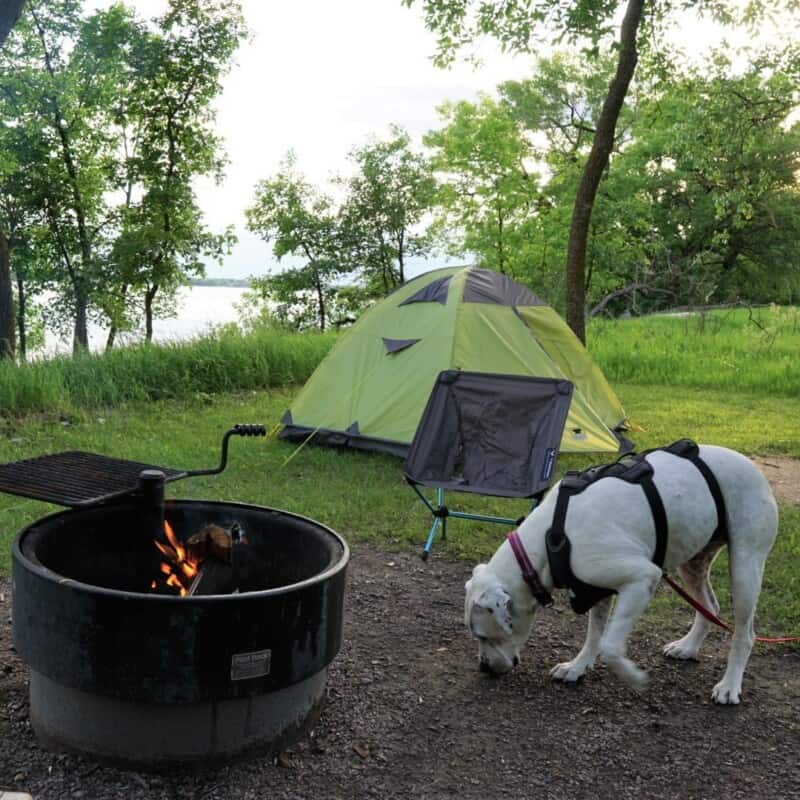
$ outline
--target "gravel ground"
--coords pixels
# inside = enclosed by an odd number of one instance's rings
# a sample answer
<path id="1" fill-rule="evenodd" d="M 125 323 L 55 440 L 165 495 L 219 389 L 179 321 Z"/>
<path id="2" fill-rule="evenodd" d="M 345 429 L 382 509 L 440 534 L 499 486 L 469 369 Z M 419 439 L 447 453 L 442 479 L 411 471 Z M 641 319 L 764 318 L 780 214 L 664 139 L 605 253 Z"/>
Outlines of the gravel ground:
<path id="1" fill-rule="evenodd" d="M 76 756 L 46 752 L 39 747 L 28 724 L 26 670 L 14 653 L 11 641 L 9 582 L 0 585 L 0 789 L 28 791 L 38 800 L 130 800 L 134 798 L 212 800 L 399 798 L 485 798 L 498 796 L 584 799 L 620 798 L 745 798 L 749 800 L 800 797 L 800 772 L 796 770 L 800 745 L 800 649 L 783 646 L 757 648 L 750 662 L 742 706 L 722 709 L 710 703 L 710 690 L 725 668 L 724 634 L 711 634 L 702 663 L 673 663 L 660 656 L 660 646 L 683 632 L 692 614 L 682 609 L 668 625 L 642 624 L 630 643 L 633 657 L 650 671 L 650 688 L 639 696 L 628 690 L 601 667 L 575 689 L 553 684 L 547 674 L 552 664 L 572 657 L 582 641 L 585 621 L 569 612 L 542 612 L 520 668 L 500 680 L 478 673 L 475 648 L 462 627 L 462 595 L 470 566 L 434 557 L 425 565 L 413 553 L 397 554 L 358 546 L 350 565 L 344 647 L 330 670 L 326 705 L 311 737 L 277 757 L 251 758 L 213 771 L 154 775 L 119 770 Z"/>

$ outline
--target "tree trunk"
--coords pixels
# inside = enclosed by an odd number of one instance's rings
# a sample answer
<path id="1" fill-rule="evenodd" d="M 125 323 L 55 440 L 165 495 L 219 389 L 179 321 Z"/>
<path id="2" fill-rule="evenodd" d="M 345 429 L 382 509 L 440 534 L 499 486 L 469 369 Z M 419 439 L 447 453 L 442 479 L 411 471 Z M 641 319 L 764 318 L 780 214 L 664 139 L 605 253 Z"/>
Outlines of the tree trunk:
<path id="1" fill-rule="evenodd" d="M 148 344 L 152 342 L 153 334 L 153 305 L 154 299 L 158 291 L 158 285 L 154 284 L 147 289 L 145 293 L 145 340 Z"/>
<path id="2" fill-rule="evenodd" d="M 17 286 L 17 328 L 19 340 L 19 357 L 22 362 L 26 362 L 27 352 L 27 332 L 26 323 L 27 299 L 23 277 L 21 273 L 17 272 L 16 280 Z"/>
<path id="3" fill-rule="evenodd" d="M 576 195 L 571 222 L 566 261 L 566 320 L 581 342 L 585 344 L 585 265 L 588 234 L 592 211 L 598 187 L 613 147 L 616 125 L 638 58 L 636 42 L 644 0 L 629 0 L 621 27 L 619 55 L 615 74 L 611 82 L 598 119 L 592 146 Z"/>
<path id="4" fill-rule="evenodd" d="M 116 325 L 112 323 L 112 325 L 110 326 L 106 341 L 105 348 L 105 352 L 109 352 L 113 349 L 115 342 L 117 333 L 117 329 Z"/>
<path id="5" fill-rule="evenodd" d="M 316 282 L 316 287 L 318 300 L 319 316 L 320 329 L 323 333 L 326 328 L 326 318 L 323 287 L 321 282 L 318 278 Z"/>
<path id="6" fill-rule="evenodd" d="M 398 238 L 398 257 L 399 279 L 399 284 L 402 285 L 405 283 L 404 254 L 404 232 L 401 231 Z"/>
<path id="7" fill-rule="evenodd" d="M 505 258 L 503 242 L 504 230 L 503 217 L 501 209 L 497 208 L 497 247 L 499 272 L 505 275 Z"/>
<path id="8" fill-rule="evenodd" d="M 61 143 L 62 161 L 66 169 L 73 201 L 72 208 L 77 223 L 78 237 L 82 260 L 81 273 L 86 274 L 92 262 L 92 245 L 86 219 L 86 206 L 80 186 L 77 163 L 72 151 L 71 139 L 56 96 L 52 95 L 50 99 L 53 114 L 52 123 Z M 76 311 L 73 344 L 73 354 L 88 347 L 87 313 L 88 299 L 83 285 L 78 286 L 73 278 L 76 295 Z M 31 9 L 31 17 L 36 25 L 42 48 L 46 68 L 55 86 L 57 82 L 57 76 L 43 26 L 33 9 Z"/>
<path id="9" fill-rule="evenodd" d="M 73 354 L 88 350 L 88 300 L 80 282 L 75 283 L 76 298 L 75 299 L 75 313 L 73 343 Z"/>
<path id="10" fill-rule="evenodd" d="M 13 359 L 15 347 L 15 335 L 14 312 L 12 285 L 9 262 L 9 244 L 4 232 L 0 230 L 0 359 Z"/>

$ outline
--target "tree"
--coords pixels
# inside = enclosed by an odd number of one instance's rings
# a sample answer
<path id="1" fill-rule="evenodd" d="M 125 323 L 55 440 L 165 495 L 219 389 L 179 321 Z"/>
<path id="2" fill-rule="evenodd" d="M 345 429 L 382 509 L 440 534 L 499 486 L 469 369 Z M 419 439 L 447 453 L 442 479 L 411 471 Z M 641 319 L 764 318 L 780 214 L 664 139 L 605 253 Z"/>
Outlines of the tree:
<path id="1" fill-rule="evenodd" d="M 438 34 L 438 63 L 448 63 L 458 49 L 482 35 L 495 36 L 506 49 L 527 53 L 535 44 L 535 36 L 564 36 L 574 41 L 588 39 L 596 53 L 602 40 L 606 38 L 615 15 L 624 7 L 618 41 L 614 43 L 617 53 L 616 66 L 596 121 L 590 150 L 586 158 L 575 195 L 565 262 L 567 322 L 579 338 L 585 342 L 585 262 L 592 211 L 598 188 L 613 148 L 617 121 L 638 61 L 639 32 L 646 0 L 505 0 L 402 0 L 408 7 L 420 2 L 425 11 L 427 27 Z M 697 7 L 727 22 L 732 21 L 739 6 L 734 0 L 705 4 L 695 0 L 653 0 L 648 6 L 648 33 L 658 32 L 660 22 L 674 9 Z M 783 10 L 798 5 L 792 0 L 754 0 L 746 5 L 741 18 L 752 21 L 768 6 Z"/>
<path id="2" fill-rule="evenodd" d="M 410 148 L 410 136 L 402 129 L 393 125 L 390 138 L 385 140 L 374 139 L 366 145 L 353 149 L 349 157 L 358 169 L 353 176 L 338 182 L 345 188 L 347 196 L 342 209 L 342 238 L 347 247 L 349 263 L 361 273 L 367 284 L 385 295 L 404 281 L 407 259 L 426 255 L 432 246 L 428 238 L 417 230 L 424 215 L 431 208 L 436 185 L 425 157 Z"/>
<path id="3" fill-rule="evenodd" d="M 27 163 L 40 155 L 37 147 L 32 154 L 29 150 L 28 132 L 22 120 L 19 124 L 0 126 L 0 152 L 3 156 L 0 166 L 0 249 L 2 256 L 0 267 L 0 336 L 6 343 L 0 349 L 8 359 L 16 353 L 22 361 L 27 357 L 27 325 L 30 310 L 28 292 L 31 287 L 41 287 L 48 279 L 50 270 L 41 268 L 43 249 L 43 235 L 46 225 L 41 209 L 41 181 L 35 169 L 21 169 L 16 155 L 26 153 L 24 159 Z M 16 289 L 16 305 L 14 301 L 14 289 Z"/>
<path id="4" fill-rule="evenodd" d="M 263 298 L 278 303 L 284 317 L 293 316 L 301 327 L 313 319 L 320 330 L 325 330 L 329 321 L 329 307 L 336 293 L 335 281 L 346 269 L 342 255 L 339 218 L 332 199 L 316 190 L 296 169 L 296 156 L 291 152 L 285 157 L 276 176 L 261 181 L 256 188 L 255 202 L 246 212 L 248 229 L 273 244 L 273 253 L 280 262 L 286 255 L 302 262 L 279 273 L 251 282 Z"/>
<path id="5" fill-rule="evenodd" d="M 605 239 L 614 227 L 629 249 L 627 258 L 619 245 L 615 268 L 605 264 L 613 305 L 649 310 L 671 303 L 702 304 L 742 299 L 752 301 L 793 298 L 800 287 L 800 196 L 795 179 L 800 169 L 800 124 L 790 117 L 800 98 L 800 73 L 795 50 L 782 53 L 763 53 L 745 69 L 733 70 L 728 56 L 719 54 L 701 68 L 686 70 L 668 83 L 661 83 L 640 101 L 631 143 L 618 156 L 598 204 Z"/>
<path id="6" fill-rule="evenodd" d="M 230 230 L 214 235 L 204 227 L 191 182 L 197 175 L 220 177 L 224 161 L 220 141 L 213 133 L 214 101 L 221 89 L 221 80 L 245 31 L 238 5 L 210 0 L 171 0 L 164 15 L 146 24 L 120 3 L 83 17 L 79 0 L 32 1 L 0 55 L 0 123 L 25 182 L 22 194 L 0 191 L 16 200 L 48 230 L 49 284 L 59 292 L 50 314 L 69 314 L 73 320 L 75 350 L 88 346 L 88 317 L 104 315 L 111 325 L 108 343 L 112 344 L 118 326 L 135 321 L 133 294 L 140 296 L 148 341 L 157 307 L 169 307 L 176 290 L 191 275 L 204 273 L 204 258 L 218 257 L 233 238 Z"/>
<path id="7" fill-rule="evenodd" d="M 110 61 L 119 57 L 124 41 L 126 13 L 119 5 L 83 20 L 77 0 L 29 1 L 24 14 L 0 53 L 0 115 L 7 125 L 16 126 L 14 155 L 20 168 L 27 172 L 28 186 L 24 196 L 30 210 L 35 208 L 49 229 L 60 270 L 56 277 L 63 285 L 73 319 L 73 341 L 75 350 L 89 346 L 87 329 L 90 295 L 98 277 L 94 249 L 103 232 L 106 213 L 104 159 L 110 146 L 107 111 L 115 89 Z"/>
<path id="8" fill-rule="evenodd" d="M 9 266 L 9 245 L 7 237 L 0 228 L 0 359 L 14 358 L 16 335 L 14 320 L 14 311 L 12 281 Z"/>
<path id="9" fill-rule="evenodd" d="M 538 60 L 532 78 L 505 82 L 498 87 L 502 104 L 521 129 L 520 135 L 534 144 L 533 153 L 541 167 L 543 178 L 534 218 L 527 229 L 531 238 L 527 249 L 539 279 L 537 288 L 557 304 L 564 291 L 563 255 L 566 251 L 575 195 L 581 179 L 584 161 L 590 149 L 607 87 L 615 68 L 613 59 L 600 56 L 590 59 L 578 58 L 570 54 L 558 53 Z M 584 287 L 586 292 L 605 275 L 595 267 L 613 262 L 620 233 L 613 226 L 598 218 L 603 212 L 602 204 L 594 204 L 587 241 Z M 618 118 L 612 152 L 613 157 L 632 139 L 631 126 L 638 93 L 629 91 L 627 101 Z M 598 188 L 600 193 L 609 173 L 607 168 Z"/>
<path id="10" fill-rule="evenodd" d="M 423 142 L 434 151 L 433 164 L 441 178 L 438 199 L 442 211 L 439 225 L 458 229 L 454 251 L 474 253 L 481 265 L 521 279 L 530 278 L 530 227 L 538 196 L 538 179 L 532 168 L 534 150 L 507 106 L 483 95 L 476 104 L 467 102 L 447 103 L 438 109 L 445 125 L 442 129 L 428 133 Z"/>
<path id="11" fill-rule="evenodd" d="M 125 199 L 119 211 L 119 235 L 110 257 L 119 274 L 117 297 L 110 297 L 107 305 L 118 318 L 112 320 L 112 335 L 130 289 L 142 292 L 146 342 L 152 339 L 155 305 L 159 295 L 169 304 L 177 290 L 190 276 L 204 274 L 204 258 L 218 258 L 233 241 L 231 229 L 216 235 L 205 228 L 191 182 L 198 176 L 210 176 L 220 181 L 225 161 L 220 140 L 213 132 L 215 113 L 213 105 L 222 88 L 221 81 L 246 30 L 238 4 L 211 0 L 171 0 L 167 12 L 155 20 L 153 28 L 137 31 L 135 46 L 129 46 L 127 70 L 131 89 L 118 100 L 115 121 L 121 137 L 123 161 L 115 180 Z M 132 189 L 141 191 L 141 201 L 132 203 Z"/>

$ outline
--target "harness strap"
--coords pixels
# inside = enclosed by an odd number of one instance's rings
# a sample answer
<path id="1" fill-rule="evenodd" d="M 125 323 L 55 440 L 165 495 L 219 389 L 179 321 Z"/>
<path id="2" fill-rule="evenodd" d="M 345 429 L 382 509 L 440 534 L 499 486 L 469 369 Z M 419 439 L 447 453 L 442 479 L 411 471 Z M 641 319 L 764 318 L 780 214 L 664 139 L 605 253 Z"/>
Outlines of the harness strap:
<path id="1" fill-rule="evenodd" d="M 664 506 L 659 493 L 650 474 L 641 479 L 641 486 L 649 503 L 655 527 L 656 543 L 652 560 L 659 568 L 663 567 L 668 540 L 668 522 Z"/>
<path id="2" fill-rule="evenodd" d="M 666 452 L 689 460 L 698 470 L 705 480 L 714 501 L 718 520 L 718 524 L 712 536 L 711 541 L 728 539 L 727 517 L 724 499 L 719 483 L 711 470 L 699 455 L 699 446 L 691 440 L 682 439 L 662 449 Z"/>

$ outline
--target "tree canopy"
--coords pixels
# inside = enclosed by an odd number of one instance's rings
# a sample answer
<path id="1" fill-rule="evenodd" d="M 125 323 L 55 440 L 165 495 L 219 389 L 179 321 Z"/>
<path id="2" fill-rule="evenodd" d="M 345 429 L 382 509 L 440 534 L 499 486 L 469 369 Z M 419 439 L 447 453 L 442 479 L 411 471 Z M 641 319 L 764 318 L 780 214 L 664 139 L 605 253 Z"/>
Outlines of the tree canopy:
<path id="1" fill-rule="evenodd" d="M 8 245 L 10 269 L 16 276 L 18 332 L 23 343 L 28 294 L 55 291 L 57 299 L 47 307 L 53 325 L 71 323 L 75 350 L 88 347 L 88 320 L 93 316 L 110 324 L 112 331 L 132 323 L 137 305 L 130 296 L 140 298 L 150 338 L 154 298 L 160 291 L 167 299 L 188 276 L 204 271 L 202 257 L 218 256 L 231 234 L 213 234 L 204 227 L 191 182 L 200 174 L 220 178 L 224 161 L 220 142 L 214 133 L 214 102 L 234 52 L 245 31 L 238 5 L 214 0 L 171 0 L 165 13 L 152 21 L 141 20 L 121 2 L 87 14 L 78 0 L 29 0 L 19 21 L 0 52 L 0 136 L 6 158 L 0 165 L 0 228 Z"/>
<path id="2" fill-rule="evenodd" d="M 745 68 L 733 69 L 732 57 L 715 54 L 706 64 L 665 73 L 652 71 L 653 79 L 637 84 L 620 119 L 611 159 L 613 167 L 602 178 L 588 236 L 586 290 L 589 309 L 594 312 L 647 311 L 665 307 L 713 302 L 791 300 L 798 292 L 800 197 L 795 180 L 798 173 L 798 74 L 795 49 L 763 53 Z M 506 264 L 512 274 L 558 305 L 563 285 L 561 262 L 575 187 L 580 178 L 581 154 L 599 108 L 603 73 L 596 74 L 579 59 L 558 55 L 538 61 L 533 78 L 501 84 L 498 99 L 446 105 L 442 110 L 443 127 L 426 136 L 443 189 L 442 212 L 451 252 L 472 253 L 481 265 L 497 267 L 497 226 L 488 225 L 484 236 L 480 217 L 495 208 L 516 208 L 521 213 L 504 216 L 503 247 L 513 254 Z M 526 161 L 540 172 L 539 180 L 521 181 Z M 475 176 L 488 176 L 485 189 L 474 186 Z M 489 148 L 477 134 L 486 128 Z M 509 184 L 497 179 L 506 173 L 513 179 Z M 513 155 L 499 162 L 497 153 Z"/>
<path id="3" fill-rule="evenodd" d="M 565 256 L 566 311 L 567 321 L 580 339 L 585 342 L 585 266 L 591 219 L 599 185 L 613 149 L 617 124 L 639 57 L 643 27 L 645 34 L 659 33 L 662 24 L 673 11 L 695 8 L 721 21 L 753 24 L 772 9 L 785 10 L 798 7 L 795 0 L 749 0 L 744 6 L 736 0 L 707 2 L 694 0 L 623 0 L 499 0 L 402 0 L 406 6 L 422 5 L 426 24 L 437 36 L 437 62 L 447 64 L 459 50 L 482 36 L 495 37 L 505 49 L 518 52 L 531 52 L 538 42 L 546 37 L 586 43 L 585 57 L 598 57 L 602 44 L 613 42 L 615 66 L 596 119 L 589 149 L 583 158 L 583 167 L 575 192 Z M 621 19 L 618 40 L 613 38 L 614 20 L 619 13 Z"/>
<path id="4" fill-rule="evenodd" d="M 253 205 L 247 210 L 248 228 L 273 245 L 273 254 L 280 260 L 288 255 L 293 262 L 281 272 L 252 281 L 263 300 L 274 304 L 278 318 L 304 328 L 313 319 L 321 330 L 330 324 L 333 311 L 335 325 L 376 296 L 386 295 L 405 280 L 407 260 L 426 255 L 431 250 L 431 239 L 421 227 L 424 215 L 431 210 L 437 188 L 427 159 L 412 148 L 409 135 L 402 129 L 394 125 L 386 138 L 376 137 L 349 152 L 353 170 L 348 177 L 332 177 L 331 188 L 338 191 L 338 198 L 313 186 L 298 170 L 296 155 L 289 153 L 275 175 L 258 183 Z M 350 287 L 343 285 L 349 277 Z"/>

